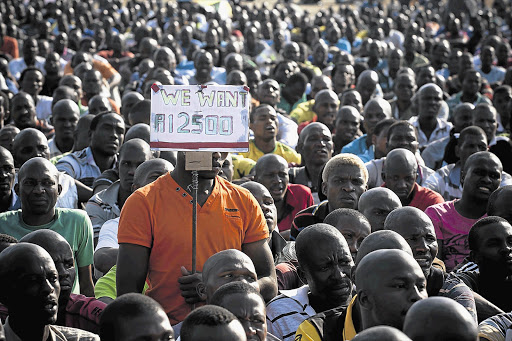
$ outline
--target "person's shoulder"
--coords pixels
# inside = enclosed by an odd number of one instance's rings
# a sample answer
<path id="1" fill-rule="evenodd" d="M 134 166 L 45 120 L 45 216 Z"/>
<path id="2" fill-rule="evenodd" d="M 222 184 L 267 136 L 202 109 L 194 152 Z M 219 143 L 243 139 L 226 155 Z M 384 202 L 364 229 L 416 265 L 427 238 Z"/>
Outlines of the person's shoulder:
<path id="1" fill-rule="evenodd" d="M 68 208 L 56 208 L 57 211 L 59 216 L 60 217 L 68 219 L 89 219 L 88 215 L 87 215 L 86 211 L 80 209 Z"/>
<path id="2" fill-rule="evenodd" d="M 454 201 L 449 201 L 445 202 L 439 203 L 429 206 L 426 210 L 425 208 L 425 213 L 431 217 L 432 217 L 431 214 L 436 214 L 440 216 L 441 219 L 444 214 L 445 214 L 454 210 Z"/>
<path id="3" fill-rule="evenodd" d="M 98 341 L 100 340 L 99 336 L 93 333 L 85 331 L 81 329 L 61 326 L 55 325 L 51 325 L 50 327 L 53 332 L 57 334 L 60 338 L 59 340 L 82 341 Z"/>
<path id="4" fill-rule="evenodd" d="M 290 190 L 293 194 L 304 195 L 311 194 L 311 189 L 308 187 L 301 184 L 294 184 L 290 183 L 288 186 L 288 190 Z"/>
<path id="5" fill-rule="evenodd" d="M 11 211 L 5 211 L 7 212 L 0 213 L 0 220 L 4 221 L 8 221 L 12 219 L 17 219 L 19 214 L 21 213 L 21 209 L 17 210 Z"/>

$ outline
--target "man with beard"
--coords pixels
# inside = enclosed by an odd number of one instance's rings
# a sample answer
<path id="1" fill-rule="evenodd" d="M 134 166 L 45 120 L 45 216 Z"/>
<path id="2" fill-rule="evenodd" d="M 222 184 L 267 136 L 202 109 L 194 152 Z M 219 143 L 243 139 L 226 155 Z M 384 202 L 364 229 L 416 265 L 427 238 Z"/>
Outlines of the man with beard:
<path id="1" fill-rule="evenodd" d="M 314 204 L 314 200 L 311 191 L 308 187 L 302 185 L 289 183 L 289 170 L 287 161 L 278 155 L 272 154 L 267 154 L 260 158 L 253 169 L 255 181 L 264 185 L 269 191 L 277 207 L 278 225 L 280 231 L 285 239 L 289 239 L 290 229 L 295 215 L 300 211 Z"/>
<path id="2" fill-rule="evenodd" d="M 298 237 L 295 246 L 300 269 L 304 279 L 307 284 L 297 289 L 291 290 L 282 290 L 281 294 L 267 304 L 267 319 L 268 331 L 280 339 L 285 341 L 294 340 L 295 333 L 300 324 L 307 318 L 317 313 L 348 304 L 351 298 L 352 284 L 351 277 L 354 264 L 349 248 L 342 234 L 335 228 L 326 224 L 315 224 L 305 229 Z M 322 245 L 321 249 L 318 245 Z"/>
<path id="3" fill-rule="evenodd" d="M 326 162 L 331 159 L 333 151 L 333 143 L 329 129 L 323 123 L 317 122 L 313 122 L 303 129 L 299 136 L 299 141 L 296 149 L 300 154 L 304 166 L 290 168 L 289 177 L 290 183 L 303 185 L 308 187 L 311 191 L 316 204 L 321 203 L 318 195 L 321 172 Z"/>
<path id="4" fill-rule="evenodd" d="M 9 310 L 9 316 L 4 327 L 6 340 L 39 340 L 47 339 L 95 341 L 100 340 L 97 335 L 78 329 L 53 325 L 57 321 L 58 311 L 58 303 L 60 292 L 59 276 L 52 258 L 42 247 L 28 243 L 21 243 L 10 247 L 0 253 L 0 260 L 3 265 L 0 270 L 0 302 L 6 305 Z"/>
<path id="5" fill-rule="evenodd" d="M 197 283 L 201 281 L 201 273 L 191 273 L 191 248 L 192 232 L 189 227 L 192 223 L 191 190 L 192 172 L 185 170 L 185 152 L 178 152 L 176 168 L 171 173 L 161 177 L 154 182 L 136 191 L 127 199 L 121 213 L 118 236 L 119 248 L 117 271 L 117 295 L 132 292 L 141 293 L 147 277 L 151 278 L 152 287 L 145 293 L 162 305 L 173 325 L 182 321 L 191 309 L 188 304 L 201 302 L 196 290 Z M 211 155 L 212 171 L 198 171 L 197 250 L 197 270 L 201 272 L 204 262 L 212 255 L 224 249 L 239 249 L 250 257 L 255 266 L 262 295 L 268 300 L 275 296 L 277 289 L 273 259 L 267 241 L 269 234 L 263 214 L 256 201 L 249 192 L 228 182 L 217 175 L 227 154 L 214 151 Z M 173 233 L 168 233 L 171 220 Z"/>

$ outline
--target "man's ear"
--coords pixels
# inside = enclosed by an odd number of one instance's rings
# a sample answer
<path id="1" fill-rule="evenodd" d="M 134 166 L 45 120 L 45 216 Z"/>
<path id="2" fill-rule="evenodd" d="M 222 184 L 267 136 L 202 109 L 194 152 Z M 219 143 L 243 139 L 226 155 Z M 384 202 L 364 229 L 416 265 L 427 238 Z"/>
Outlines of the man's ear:
<path id="1" fill-rule="evenodd" d="M 323 193 L 326 197 L 327 196 L 327 192 L 328 188 L 327 189 L 327 184 L 326 182 L 322 182 L 322 195 Z"/>
<path id="2" fill-rule="evenodd" d="M 362 307 L 368 310 L 371 310 L 373 305 L 373 303 L 370 296 L 363 290 L 359 290 L 357 293 L 357 297 L 361 306 Z"/>
<path id="3" fill-rule="evenodd" d="M 19 183 L 16 183 L 14 186 L 14 190 L 17 196 L 19 197 L 20 193 L 19 195 Z"/>
<path id="4" fill-rule="evenodd" d="M 58 184 L 58 194 L 60 195 L 62 191 L 62 187 L 61 184 Z"/>
<path id="5" fill-rule="evenodd" d="M 196 291 L 198 295 L 202 301 L 206 302 L 207 295 L 206 294 L 206 287 L 204 283 L 203 282 L 199 282 L 196 287 Z"/>
<path id="6" fill-rule="evenodd" d="M 301 269 L 300 263 L 297 267 L 297 274 L 299 278 L 300 282 L 302 282 L 303 285 L 306 285 L 308 283 L 307 280 L 306 275 L 302 268 Z"/>

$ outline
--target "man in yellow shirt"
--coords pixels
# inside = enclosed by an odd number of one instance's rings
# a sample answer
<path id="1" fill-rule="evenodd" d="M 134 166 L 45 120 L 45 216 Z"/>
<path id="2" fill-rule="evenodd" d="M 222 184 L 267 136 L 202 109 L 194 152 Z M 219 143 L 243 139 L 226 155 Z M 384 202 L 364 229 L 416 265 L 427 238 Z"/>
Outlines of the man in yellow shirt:
<path id="1" fill-rule="evenodd" d="M 271 106 L 267 104 L 262 104 L 251 111 L 250 117 L 250 129 L 254 132 L 254 137 L 249 144 L 249 151 L 244 153 L 239 153 L 244 157 L 257 161 L 262 156 L 270 153 L 280 155 L 289 163 L 301 164 L 301 156 L 294 150 L 290 147 L 282 143 L 277 141 L 278 126 L 276 110 Z"/>
<path id="2" fill-rule="evenodd" d="M 410 307 L 416 302 L 427 297 L 425 277 L 420 267 L 413 257 L 405 251 L 393 249 L 394 250 L 380 250 L 374 251 L 365 256 L 358 265 L 355 274 L 355 282 L 357 290 L 357 294 L 346 308 L 341 307 L 313 316 L 302 323 L 297 330 L 295 340 L 329 341 L 352 340 L 358 332 L 379 325 L 386 325 L 402 330 L 405 316 Z"/>

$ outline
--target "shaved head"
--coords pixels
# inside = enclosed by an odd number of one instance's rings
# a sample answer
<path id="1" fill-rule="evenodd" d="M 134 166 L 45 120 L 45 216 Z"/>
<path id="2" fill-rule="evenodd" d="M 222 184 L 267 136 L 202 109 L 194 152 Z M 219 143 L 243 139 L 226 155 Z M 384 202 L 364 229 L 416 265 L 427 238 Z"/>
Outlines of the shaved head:
<path id="1" fill-rule="evenodd" d="M 288 163 L 284 158 L 279 155 L 273 154 L 265 154 L 265 155 L 259 158 L 255 166 L 254 167 L 255 178 L 257 179 L 259 175 L 261 175 L 262 172 L 267 169 L 270 164 L 281 163 L 279 164 L 285 165 L 287 169 L 288 167 Z"/>
<path id="2" fill-rule="evenodd" d="M 413 341 L 409 337 L 399 330 L 395 328 L 387 326 L 376 326 L 364 330 L 356 335 L 351 341 L 376 341 L 374 340 L 383 341 Z"/>
<path id="3" fill-rule="evenodd" d="M 125 143 L 130 140 L 135 138 L 139 138 L 145 141 L 149 144 L 150 142 L 150 127 L 148 124 L 142 123 L 138 123 L 129 128 L 128 132 L 125 135 Z"/>
<path id="4" fill-rule="evenodd" d="M 412 252 L 410 247 L 405 239 L 399 234 L 393 231 L 385 230 L 381 230 L 372 233 L 361 243 L 356 260 L 356 266 L 360 263 L 363 258 L 370 253 L 377 250 L 388 249 L 397 249 L 406 252 L 412 256 Z"/>
<path id="5" fill-rule="evenodd" d="M 410 308 L 405 319 L 403 331 L 413 340 L 436 341 L 447 341 L 451 340 L 464 341 L 478 341 L 478 335 L 477 325 L 468 311 L 463 306 L 452 299 L 445 297 L 432 297 L 417 302 Z"/>
<path id="6" fill-rule="evenodd" d="M 372 232 L 378 231 L 384 229 L 384 222 L 389 213 L 398 208 L 403 207 L 399 198 L 391 189 L 383 187 L 377 187 L 369 190 L 362 194 L 358 203 L 358 211 L 362 213 L 367 218 L 370 223 L 372 228 Z"/>
<path id="7" fill-rule="evenodd" d="M 133 185 L 137 188 L 143 187 L 148 184 L 154 181 L 159 177 L 170 172 L 174 169 L 173 165 L 169 161 L 160 158 L 148 160 L 139 165 L 136 170 L 134 176 L 133 181 Z"/>

